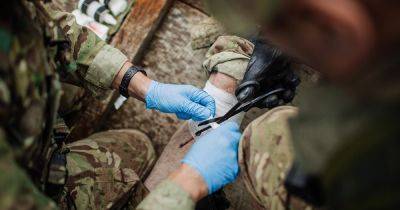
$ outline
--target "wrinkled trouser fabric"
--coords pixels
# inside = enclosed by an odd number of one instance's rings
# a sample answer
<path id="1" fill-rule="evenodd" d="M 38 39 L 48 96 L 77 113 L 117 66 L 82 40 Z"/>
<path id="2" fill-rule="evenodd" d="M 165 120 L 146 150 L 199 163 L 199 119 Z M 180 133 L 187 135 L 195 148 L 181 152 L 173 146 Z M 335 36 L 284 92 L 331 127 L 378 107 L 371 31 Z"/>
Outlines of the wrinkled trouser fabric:
<path id="1" fill-rule="evenodd" d="M 142 182 L 148 174 L 153 166 L 155 161 L 155 153 L 149 138 L 144 134 L 136 130 L 113 130 L 104 132 L 97 133 L 85 139 L 77 141 L 66 146 L 70 151 L 67 155 L 67 163 L 68 177 L 64 188 L 65 192 L 61 204 L 61 208 L 66 208 L 71 207 L 71 204 L 78 209 L 118 209 L 123 208 L 134 209 L 137 204 L 147 195 L 148 191 L 144 186 Z"/>

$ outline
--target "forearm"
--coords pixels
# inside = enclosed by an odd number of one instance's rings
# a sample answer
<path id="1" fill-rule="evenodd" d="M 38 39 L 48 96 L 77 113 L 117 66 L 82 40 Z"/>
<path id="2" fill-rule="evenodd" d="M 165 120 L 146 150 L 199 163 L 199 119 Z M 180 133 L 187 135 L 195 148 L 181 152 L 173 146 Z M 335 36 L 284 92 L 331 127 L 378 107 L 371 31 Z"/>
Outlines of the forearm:
<path id="1" fill-rule="evenodd" d="M 194 202 L 196 202 L 207 195 L 208 193 L 207 185 L 201 176 L 196 170 L 189 166 L 185 164 L 182 164 L 179 169 L 178 169 L 170 175 L 168 179 L 176 184 L 181 187 L 184 191 L 188 193 Z"/>
<path id="2" fill-rule="evenodd" d="M 138 71 L 131 80 L 128 89 L 129 95 L 143 101 L 148 90 L 152 80 L 142 73 Z M 225 91 L 231 94 L 234 94 L 237 86 L 237 79 L 233 78 L 233 77 L 223 73 L 215 72 L 211 74 L 209 80 L 211 83 L 220 89 Z M 112 88 L 118 90 L 120 86 L 122 79 L 126 72 L 133 64 L 130 62 L 126 62 L 122 67 L 115 75 L 116 75 L 112 83 Z"/>
<path id="3" fill-rule="evenodd" d="M 196 170 L 185 164 L 182 164 L 179 169 L 174 172 L 165 180 L 158 185 L 142 202 L 137 208 L 138 210 L 163 209 L 168 210 L 172 209 L 177 210 L 190 210 L 194 209 L 196 202 L 202 198 L 207 195 L 208 191 L 207 185 L 201 176 Z"/>
<path id="4" fill-rule="evenodd" d="M 137 208 L 139 210 L 165 209 L 166 210 L 193 210 L 196 202 L 207 194 L 207 187 L 199 174 L 195 170 L 184 164 L 174 172 L 165 180 L 158 185 L 140 204 Z"/>

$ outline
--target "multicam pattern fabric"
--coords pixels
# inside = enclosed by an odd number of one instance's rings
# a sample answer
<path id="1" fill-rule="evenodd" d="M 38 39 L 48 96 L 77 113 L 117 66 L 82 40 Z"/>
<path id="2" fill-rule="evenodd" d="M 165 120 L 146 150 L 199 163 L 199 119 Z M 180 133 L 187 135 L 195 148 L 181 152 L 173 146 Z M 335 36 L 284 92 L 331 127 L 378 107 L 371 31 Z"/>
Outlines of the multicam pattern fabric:
<path id="1" fill-rule="evenodd" d="M 205 56 L 207 58 L 203 63 L 203 67 L 207 75 L 214 70 L 228 75 L 239 81 L 242 80 L 252 53 L 255 46 L 249 41 L 241 37 L 225 35 L 227 32 L 221 24 L 213 18 L 209 17 L 191 29 L 191 43 L 193 51 L 203 48 L 210 47 Z"/>
<path id="2" fill-rule="evenodd" d="M 144 176 L 152 165 L 154 152 L 147 138 L 142 135 L 132 133 L 118 139 L 112 138 L 108 135 L 101 140 L 87 140 L 59 148 L 53 137 L 54 125 L 62 93 L 59 77 L 63 81 L 84 87 L 97 94 L 110 87 L 114 75 L 126 61 L 126 57 L 119 51 L 107 45 L 88 29 L 78 26 L 71 14 L 57 11 L 55 5 L 37 0 L 17 0 L 8 2 L 0 1 L 0 119 L 1 125 L 0 152 L 0 185 L 2 189 L 0 193 L 0 209 L 55 209 L 56 205 L 48 198 L 41 193 L 45 190 L 45 184 L 47 180 L 54 184 L 61 184 L 67 180 L 71 188 L 65 189 L 80 195 L 88 193 L 83 185 L 73 185 L 98 180 L 103 184 L 98 185 L 102 190 L 91 196 L 91 202 L 86 202 L 84 196 L 80 196 L 81 200 L 77 199 L 72 202 L 77 207 L 93 209 L 99 206 L 117 206 L 132 203 L 137 203 L 146 191 L 138 180 Z M 49 165 L 50 160 L 56 150 L 67 154 L 69 149 L 73 151 L 67 158 L 70 175 L 76 177 L 65 177 L 65 167 Z M 95 169 L 87 176 L 80 174 L 79 170 L 95 163 Z M 79 157 L 78 153 L 86 157 L 93 157 L 89 160 L 73 161 L 72 157 Z M 118 183 L 112 189 L 107 183 L 102 183 L 103 179 Z M 76 144 L 83 146 L 87 142 L 87 152 L 77 149 Z M 104 57 L 113 58 L 113 62 L 105 64 Z M 100 149 L 91 148 L 96 143 Z M 134 193 L 142 194 L 135 198 Z"/>
<path id="3" fill-rule="evenodd" d="M 302 210 L 311 210 L 312 208 L 294 198 L 290 198 L 290 204 L 288 201 L 288 195 L 285 189 L 284 184 L 285 176 L 291 165 L 293 160 L 293 154 L 289 129 L 288 128 L 288 118 L 295 116 L 298 112 L 296 108 L 287 106 L 283 106 L 271 110 L 251 123 L 244 131 L 241 142 L 239 146 L 239 152 L 240 176 L 244 181 L 249 191 L 259 204 L 266 209 L 281 210 L 288 209 Z"/>
<path id="4" fill-rule="evenodd" d="M 60 102 L 63 105 L 59 107 L 58 113 L 60 117 L 62 117 L 67 116 L 71 114 L 76 113 L 82 109 L 84 97 L 86 92 L 83 88 L 73 85 L 66 83 L 62 83 L 61 90 L 62 88 L 62 94 Z"/>
<path id="5" fill-rule="evenodd" d="M 35 3 L 37 10 L 45 16 L 46 25 L 54 27 L 47 27 L 46 30 L 52 41 L 56 43 L 62 43 L 58 50 L 59 54 L 56 58 L 59 65 L 59 69 L 62 74 L 62 80 L 83 86 L 91 91 L 96 95 L 110 87 L 114 77 L 117 72 L 127 60 L 127 57 L 118 50 L 108 45 L 88 29 L 77 24 L 73 15 L 69 13 L 60 11 L 52 4 Z M 107 58 L 113 58 L 112 60 Z"/>
<path id="6" fill-rule="evenodd" d="M 92 135 L 86 139 L 75 142 L 66 146 L 69 150 L 67 158 L 68 179 L 65 188 L 66 193 L 68 194 L 63 202 L 64 206 L 68 206 L 69 202 L 73 202 L 77 209 L 119 209 L 127 205 L 133 208 L 138 204 L 138 200 L 131 199 L 137 196 L 143 197 L 148 194 L 141 181 L 150 171 L 155 161 L 155 152 L 147 136 L 140 132 L 133 130 L 113 130 Z M 134 190 L 141 195 L 134 195 Z"/>
<path id="7" fill-rule="evenodd" d="M 8 195 L 8 200 L 3 200 L 0 204 L 1 209 L 13 208 L 20 205 L 20 193 L 24 194 L 25 198 L 29 199 L 29 205 L 36 207 L 43 201 L 50 202 L 37 192 L 43 189 L 42 181 L 46 174 L 46 164 L 53 149 L 51 134 L 60 95 L 59 84 L 55 72 L 52 68 L 54 63 L 50 62 L 45 44 L 43 42 L 43 35 L 38 25 L 33 24 L 32 15 L 33 6 L 24 1 L 13 1 L 7 3 L 1 2 L 0 30 L 2 46 L 0 50 L 0 77 L 1 95 L 0 99 L 1 109 L 1 128 L 4 132 L 4 136 L 0 140 L 2 145 L 7 145 L 1 152 L 9 155 L 9 161 L 0 164 L 7 166 L 9 170 L 2 170 L 1 186 L 13 186 L 12 191 Z M 15 176 L 10 170 L 18 173 L 23 173 L 27 171 L 31 180 L 25 175 Z M 16 163 L 24 167 L 20 169 Z M 8 180 L 11 176 L 15 180 Z M 32 189 L 35 185 L 38 189 Z"/>
<path id="8" fill-rule="evenodd" d="M 138 206 L 137 210 L 156 210 L 160 209 L 167 210 L 191 210 L 195 208 L 195 204 L 187 192 L 182 189 L 177 185 L 171 181 L 165 180 L 158 185 L 152 192 L 149 196 L 147 196 L 143 202 Z"/>
<path id="9" fill-rule="evenodd" d="M 208 72 L 217 71 L 228 75 L 238 80 L 238 81 L 242 80 L 252 53 L 255 46 L 249 41 L 245 39 L 235 36 L 220 36 L 211 47 L 208 51 L 206 55 L 206 59 L 203 64 L 203 68 Z"/>
<path id="10" fill-rule="evenodd" d="M 17 164 L 15 160 L 12 152 L 13 148 L 7 143 L 5 131 L 1 129 L 0 132 L 0 172 L 0 183 L 1 187 L 0 194 L 0 208 L 5 210 L 10 209 L 37 209 L 50 210 L 57 209 L 56 204 L 52 200 L 48 198 L 39 191 L 26 174 Z"/>

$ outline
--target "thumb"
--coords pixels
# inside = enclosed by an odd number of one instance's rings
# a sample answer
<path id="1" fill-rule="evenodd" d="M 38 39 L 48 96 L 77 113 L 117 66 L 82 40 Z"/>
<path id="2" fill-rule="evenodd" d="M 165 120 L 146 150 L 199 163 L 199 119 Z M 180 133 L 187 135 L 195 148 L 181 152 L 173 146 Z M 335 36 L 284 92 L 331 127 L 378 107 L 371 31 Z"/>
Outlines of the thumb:
<path id="1" fill-rule="evenodd" d="M 212 115 L 213 114 L 211 110 L 210 109 L 199 104 L 191 101 L 186 101 L 188 102 L 184 103 L 185 105 L 182 112 L 188 114 L 191 118 L 192 120 L 196 121 L 200 121 L 209 119 Z"/>

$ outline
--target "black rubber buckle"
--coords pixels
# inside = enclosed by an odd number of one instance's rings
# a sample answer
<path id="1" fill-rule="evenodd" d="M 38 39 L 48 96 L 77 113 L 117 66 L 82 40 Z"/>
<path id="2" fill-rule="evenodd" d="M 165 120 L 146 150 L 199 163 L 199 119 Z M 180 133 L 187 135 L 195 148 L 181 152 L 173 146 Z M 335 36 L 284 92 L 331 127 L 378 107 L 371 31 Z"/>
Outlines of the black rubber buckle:
<path id="1" fill-rule="evenodd" d="M 119 87 L 119 91 L 121 95 L 127 98 L 129 97 L 128 87 L 129 87 L 130 82 L 134 75 L 138 72 L 140 72 L 146 75 L 147 75 L 145 71 L 142 67 L 135 66 L 131 66 L 126 72 L 123 77 L 123 78 Z"/>

